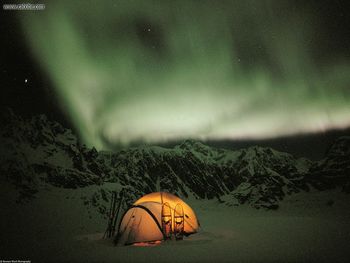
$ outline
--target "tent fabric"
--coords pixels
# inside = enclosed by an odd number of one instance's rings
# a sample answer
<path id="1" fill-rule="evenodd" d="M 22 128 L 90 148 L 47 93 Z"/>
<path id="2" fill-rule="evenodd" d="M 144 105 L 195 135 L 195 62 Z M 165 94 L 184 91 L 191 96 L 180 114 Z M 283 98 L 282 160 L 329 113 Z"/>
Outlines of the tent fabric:
<path id="1" fill-rule="evenodd" d="M 124 216 L 122 221 L 120 225 L 120 232 L 121 234 L 118 243 L 123 244 L 130 244 L 140 242 L 162 240 L 163 238 L 163 234 L 160 226 L 159 225 L 148 211 L 139 206 L 132 206 L 127 212 Z"/>
<path id="2" fill-rule="evenodd" d="M 183 208 L 185 217 L 184 228 L 184 232 L 188 234 L 197 232 L 199 227 L 198 221 L 196 215 L 190 206 L 183 201 L 183 200 L 176 196 L 172 194 L 165 192 L 154 192 L 156 193 L 151 193 L 144 196 L 137 200 L 134 204 L 135 205 L 141 204 L 145 202 L 151 201 L 152 202 L 156 202 L 160 204 L 168 203 L 170 206 L 173 214 L 177 204 L 180 204 Z M 160 212 L 159 215 L 161 214 Z"/>
<path id="3" fill-rule="evenodd" d="M 183 207 L 184 215 L 184 234 L 189 235 L 197 232 L 199 228 L 199 224 L 193 209 L 177 196 L 163 192 L 157 192 L 155 193 L 147 194 L 139 199 L 126 211 L 121 220 L 119 227 L 117 239 L 117 244 L 125 245 L 142 242 L 146 242 L 162 240 L 164 239 L 162 228 L 162 221 L 161 217 L 163 204 L 168 203 L 170 207 L 172 216 L 174 217 L 175 208 L 178 204 Z M 172 229 L 174 229 L 174 220 L 172 220 Z"/>

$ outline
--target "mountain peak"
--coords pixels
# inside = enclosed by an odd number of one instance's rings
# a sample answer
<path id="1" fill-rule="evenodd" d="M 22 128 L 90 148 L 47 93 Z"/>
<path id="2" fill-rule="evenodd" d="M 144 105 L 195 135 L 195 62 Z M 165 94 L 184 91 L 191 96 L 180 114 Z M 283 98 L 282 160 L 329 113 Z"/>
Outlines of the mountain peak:
<path id="1" fill-rule="evenodd" d="M 339 137 L 330 148 L 327 154 L 328 156 L 333 155 L 339 156 L 340 155 L 342 156 L 350 154 L 350 136 L 341 136 L 343 137 Z"/>
<path id="2" fill-rule="evenodd" d="M 192 139 L 186 139 L 178 145 L 180 149 L 181 147 L 182 149 L 195 146 L 203 146 L 205 145 L 200 142 L 196 140 Z"/>
<path id="3" fill-rule="evenodd" d="M 341 137 L 331 149 L 332 154 L 321 163 L 316 163 L 312 171 L 313 177 L 309 175 L 312 163 L 304 160 L 296 159 L 290 154 L 277 151 L 267 147 L 253 146 L 245 149 L 237 150 L 214 148 L 192 139 L 186 140 L 172 149 L 155 146 L 146 146 L 130 148 L 116 153 L 101 153 L 80 145 L 76 137 L 57 122 L 48 120 L 45 116 L 37 116 L 28 120 L 17 117 L 10 112 L 7 117 L 12 120 L 3 130 L 0 137 L 8 147 L 0 159 L 2 163 L 3 174 L 12 174 L 11 180 L 15 181 L 24 178 L 40 178 L 44 181 L 59 187 L 80 187 L 102 182 L 113 182 L 129 188 L 128 201 L 134 200 L 134 196 L 157 190 L 158 180 L 162 189 L 174 193 L 186 196 L 191 193 L 196 197 L 210 199 L 221 196 L 228 195 L 234 200 L 238 200 L 241 204 L 248 203 L 256 207 L 266 207 L 275 206 L 285 195 L 308 188 L 307 184 L 317 185 L 322 179 L 326 185 L 339 185 L 338 181 L 345 185 L 344 189 L 350 189 L 348 173 L 349 169 L 349 154 L 350 137 Z M 327 182 L 332 179 L 332 184 Z M 328 175 L 334 175 L 331 179 Z"/>
<path id="4" fill-rule="evenodd" d="M 205 157 L 205 158 L 209 156 L 216 155 L 217 151 L 218 150 L 214 148 L 204 144 L 202 142 L 191 139 L 186 139 L 188 140 L 185 140 L 180 144 L 174 147 L 174 149 L 179 149 L 182 151 L 191 152 L 197 154 L 199 158 L 200 156 Z"/>

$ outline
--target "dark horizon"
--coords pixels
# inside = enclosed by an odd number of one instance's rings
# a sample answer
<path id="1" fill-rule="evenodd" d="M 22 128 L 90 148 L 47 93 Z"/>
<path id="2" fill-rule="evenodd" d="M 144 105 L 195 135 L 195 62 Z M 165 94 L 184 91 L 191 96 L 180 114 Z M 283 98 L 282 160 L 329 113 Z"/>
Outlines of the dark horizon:
<path id="1" fill-rule="evenodd" d="M 253 146 L 268 147 L 272 148 L 278 151 L 289 153 L 299 158 L 303 157 L 314 161 L 318 161 L 325 157 L 326 154 L 329 149 L 338 138 L 344 136 L 350 136 L 350 127 L 343 129 L 334 129 L 325 131 L 321 133 L 313 133 L 299 134 L 291 136 L 283 136 L 275 138 L 257 139 L 226 140 L 201 140 L 195 139 L 195 140 L 212 147 L 221 148 L 232 150 L 237 150 Z M 110 143 L 112 152 L 127 148 L 147 145 L 148 146 L 158 146 L 166 148 L 171 148 L 180 144 L 187 139 L 162 142 L 147 143 L 143 141 L 135 141 L 126 146 L 114 145 Z"/>

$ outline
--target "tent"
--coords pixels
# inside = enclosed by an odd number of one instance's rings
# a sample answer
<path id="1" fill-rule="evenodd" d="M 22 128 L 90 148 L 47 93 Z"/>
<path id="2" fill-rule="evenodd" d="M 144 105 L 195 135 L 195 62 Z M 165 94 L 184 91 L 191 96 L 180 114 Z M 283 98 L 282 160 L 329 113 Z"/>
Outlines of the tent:
<path id="1" fill-rule="evenodd" d="M 117 245 L 128 245 L 138 243 L 156 242 L 159 241 L 172 238 L 181 239 L 184 234 L 186 236 L 197 232 L 199 228 L 199 223 L 195 214 L 191 207 L 178 197 L 169 193 L 163 192 L 154 192 L 146 195 L 137 200 L 124 214 L 121 219 L 118 230 L 118 233 L 115 240 Z"/>

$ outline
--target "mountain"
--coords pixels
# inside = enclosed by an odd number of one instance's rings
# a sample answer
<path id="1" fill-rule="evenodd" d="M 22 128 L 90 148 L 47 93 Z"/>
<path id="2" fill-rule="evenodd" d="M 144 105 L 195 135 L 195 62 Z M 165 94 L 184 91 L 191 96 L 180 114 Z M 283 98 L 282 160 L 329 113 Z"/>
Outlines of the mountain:
<path id="1" fill-rule="evenodd" d="M 229 194 L 241 204 L 246 202 L 258 207 L 262 206 L 267 207 L 273 206 L 287 194 L 308 189 L 303 175 L 307 172 L 311 162 L 304 159 L 297 159 L 286 153 L 281 153 L 269 148 L 252 147 L 236 151 L 212 148 L 192 140 L 187 140 L 171 149 L 156 147 L 140 147 L 130 149 L 113 154 L 108 165 L 113 169 L 112 180 L 119 180 L 123 184 L 148 192 L 158 191 L 157 181 L 160 185 L 160 189 L 175 193 L 181 196 L 186 196 L 190 193 L 199 198 L 219 198 Z"/>
<path id="2" fill-rule="evenodd" d="M 125 189 L 124 201 L 127 206 L 143 194 L 155 191 L 167 191 L 185 197 L 190 195 L 198 198 L 217 199 L 229 206 L 247 204 L 257 208 L 278 208 L 278 203 L 287 195 L 301 191 L 308 191 L 310 186 L 320 189 L 329 182 L 329 187 L 334 187 L 343 182 L 349 182 L 347 175 L 349 170 L 349 138 L 341 139 L 332 147 L 324 160 L 315 163 L 303 158 L 298 159 L 287 153 L 279 152 L 270 148 L 256 146 L 234 151 L 210 147 L 194 140 L 187 140 L 172 148 L 165 148 L 154 146 L 135 147 L 117 152 L 98 152 L 95 148 L 89 149 L 80 143 L 72 132 L 56 122 L 50 121 L 43 115 L 35 116 L 30 119 L 23 119 L 8 110 L 1 115 L 3 126 L 0 135 L 2 147 L 0 152 L 1 172 L 0 180 L 12 183 L 19 189 L 20 196 L 19 201 L 35 197 L 36 192 L 48 185 L 56 187 L 71 188 L 85 187 L 91 185 L 100 185 L 100 191 L 92 194 L 93 200 L 89 202 L 105 211 L 107 207 L 101 207 L 98 201 L 103 199 L 107 202 L 111 191 Z"/>
<path id="3" fill-rule="evenodd" d="M 84 146 L 79 144 L 75 135 L 69 130 L 62 127 L 59 123 L 47 120 L 46 116 L 40 115 L 25 120 L 18 116 L 14 115 L 11 110 L 2 113 L 1 120 L 3 126 L 0 132 L 1 142 L 0 159 L 1 165 L 0 169 L 1 175 L 0 179 L 10 181 L 23 191 L 24 196 L 34 194 L 42 182 L 48 183 L 60 187 L 75 188 L 95 184 L 102 183 L 105 175 L 100 164 L 96 162 L 95 158 L 98 154 L 95 148 L 89 149 Z"/>
<path id="4" fill-rule="evenodd" d="M 308 175 L 307 176 L 308 179 L 313 186 L 318 189 L 323 190 L 336 187 L 341 186 L 343 191 L 350 193 L 350 136 L 344 136 L 337 139 L 327 152 L 325 158 L 318 162 L 314 163 L 311 167 Z"/>

